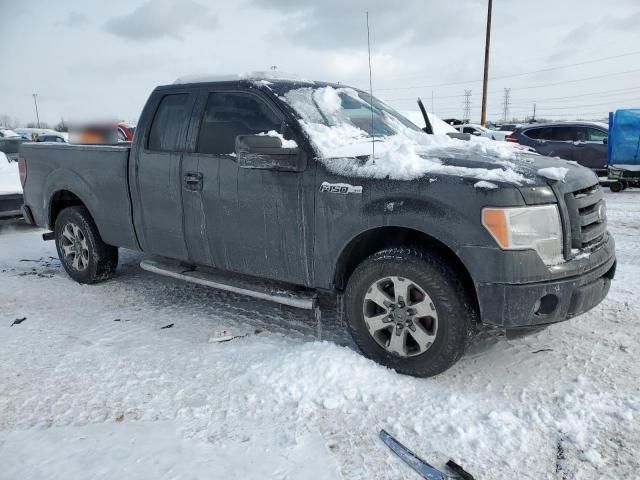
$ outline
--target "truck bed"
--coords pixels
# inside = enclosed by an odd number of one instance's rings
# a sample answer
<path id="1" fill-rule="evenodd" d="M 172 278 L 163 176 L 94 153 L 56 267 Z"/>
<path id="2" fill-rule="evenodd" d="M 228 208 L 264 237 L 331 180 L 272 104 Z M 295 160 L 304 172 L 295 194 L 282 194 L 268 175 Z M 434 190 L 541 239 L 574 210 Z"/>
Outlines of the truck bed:
<path id="1" fill-rule="evenodd" d="M 135 249 L 139 249 L 132 220 L 128 172 L 130 145 L 79 145 L 42 142 L 44 143 L 26 143 L 21 146 L 20 155 L 25 159 L 27 171 L 25 191 L 25 204 L 30 206 L 36 225 L 46 228 L 51 228 L 49 206 L 55 195 L 64 195 L 65 191 L 73 192 L 89 210 L 105 243 Z"/>

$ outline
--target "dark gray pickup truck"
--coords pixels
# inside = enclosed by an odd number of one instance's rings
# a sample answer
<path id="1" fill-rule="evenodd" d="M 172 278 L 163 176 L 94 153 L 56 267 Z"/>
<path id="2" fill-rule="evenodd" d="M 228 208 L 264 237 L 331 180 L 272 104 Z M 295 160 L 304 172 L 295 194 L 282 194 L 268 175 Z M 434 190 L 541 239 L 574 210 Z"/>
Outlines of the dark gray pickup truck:
<path id="1" fill-rule="evenodd" d="M 20 161 L 24 178 L 24 216 L 29 222 L 54 232 L 43 236 L 55 239 L 63 266 L 74 280 L 87 284 L 109 278 L 117 267 L 119 247 L 146 252 L 141 267 L 161 274 L 303 308 L 316 309 L 318 292 L 336 294 L 354 340 L 365 355 L 400 372 L 425 377 L 444 371 L 462 355 L 471 336 L 482 323 L 511 331 L 535 329 L 585 313 L 605 298 L 615 271 L 614 241 L 607 231 L 604 196 L 593 173 L 581 166 L 516 150 L 501 142 L 476 140 L 468 142 L 427 134 L 391 108 L 366 93 L 339 84 L 283 79 L 254 78 L 195 78 L 156 88 L 144 107 L 132 145 L 100 146 L 30 143 L 22 145 Z"/>

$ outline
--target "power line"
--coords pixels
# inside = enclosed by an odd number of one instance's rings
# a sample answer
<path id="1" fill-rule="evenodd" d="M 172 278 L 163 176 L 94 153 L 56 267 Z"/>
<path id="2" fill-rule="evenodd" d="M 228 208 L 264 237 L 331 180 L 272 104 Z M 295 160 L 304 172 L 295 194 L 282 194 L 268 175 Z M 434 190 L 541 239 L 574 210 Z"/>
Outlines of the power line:
<path id="1" fill-rule="evenodd" d="M 625 57 L 639 55 L 640 51 L 635 51 L 622 54 L 605 57 L 568 64 L 561 65 L 535 70 L 513 74 L 499 76 L 489 77 L 490 80 L 493 80 L 509 78 L 514 78 L 539 73 L 547 72 L 561 69 L 590 64 L 613 59 L 623 58 Z M 406 76 L 394 78 L 420 78 L 420 75 L 417 76 L 407 77 Z M 479 82 L 483 80 L 466 81 L 466 83 Z"/>
<path id="2" fill-rule="evenodd" d="M 638 72 L 640 69 L 629 70 L 620 72 L 616 72 L 595 76 L 562 81 L 542 84 L 525 87 L 517 87 L 513 90 L 523 90 L 537 88 L 562 84 L 571 83 L 601 78 Z M 403 87 L 387 88 L 383 88 L 377 89 L 380 91 L 408 90 L 422 88 L 429 88 L 440 87 L 453 86 L 471 83 L 477 83 L 482 80 L 475 80 L 473 81 L 457 82 L 453 83 L 433 85 L 419 85 Z"/>

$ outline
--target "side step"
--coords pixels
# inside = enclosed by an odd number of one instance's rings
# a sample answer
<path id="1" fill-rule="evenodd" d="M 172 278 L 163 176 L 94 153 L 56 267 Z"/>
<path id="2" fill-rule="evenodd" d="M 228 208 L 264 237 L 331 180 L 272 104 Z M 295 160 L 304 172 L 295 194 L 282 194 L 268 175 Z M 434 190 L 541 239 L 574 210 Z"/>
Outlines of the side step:
<path id="1" fill-rule="evenodd" d="M 288 285 L 266 280 L 259 280 L 236 274 L 207 268 L 190 266 L 173 260 L 155 258 L 142 260 L 140 267 L 147 271 L 201 285 L 249 296 L 307 310 L 312 310 L 316 307 L 317 297 L 314 292 L 306 291 L 297 292 Z"/>

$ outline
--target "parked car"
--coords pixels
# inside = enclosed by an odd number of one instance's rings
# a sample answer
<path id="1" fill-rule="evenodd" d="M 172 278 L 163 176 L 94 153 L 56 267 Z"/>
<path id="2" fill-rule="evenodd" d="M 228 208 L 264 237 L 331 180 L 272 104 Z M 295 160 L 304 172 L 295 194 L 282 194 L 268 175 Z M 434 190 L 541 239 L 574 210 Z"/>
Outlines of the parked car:
<path id="1" fill-rule="evenodd" d="M 608 126 L 602 123 L 594 122 L 560 122 L 556 123 L 535 124 L 519 128 L 506 138 L 507 141 L 529 146 L 533 148 L 542 155 L 557 157 L 576 162 L 599 173 L 607 173 L 607 154 Z"/>
<path id="2" fill-rule="evenodd" d="M 52 129 L 43 128 L 20 127 L 13 130 L 17 133 L 24 139 L 28 141 L 36 141 L 39 135 L 57 135 L 55 134 L 66 136 L 65 133 L 58 132 Z"/>
<path id="3" fill-rule="evenodd" d="M 61 263 L 70 277 L 83 284 L 111 278 L 117 265 L 119 247 L 145 252 L 144 269 L 167 276 L 308 309 L 318 309 L 318 292 L 334 295 L 346 314 L 346 324 L 363 354 L 402 373 L 425 377 L 440 373 L 458 361 L 475 330 L 483 323 L 518 332 L 529 331 L 579 315 L 599 304 L 606 295 L 616 269 L 614 241 L 607 231 L 604 196 L 592 172 L 580 166 L 525 153 L 512 154 L 507 146 L 492 142 L 483 145 L 430 135 L 368 93 L 339 84 L 258 77 L 185 79 L 155 89 L 144 107 L 132 145 L 113 146 L 24 143 L 20 161 L 25 194 L 24 214 L 28 222 L 53 231 L 43 237 L 55 240 Z"/>
<path id="4" fill-rule="evenodd" d="M 17 161 L 19 148 L 20 144 L 24 141 L 15 131 L 8 129 L 0 129 L 0 152 L 4 152 L 9 161 Z"/>
<path id="5" fill-rule="evenodd" d="M 38 135 L 36 141 L 39 142 L 49 142 L 66 143 L 66 138 L 64 135 L 60 134 L 56 134 L 44 133 L 46 134 L 42 134 Z"/>
<path id="6" fill-rule="evenodd" d="M 467 133 L 474 136 L 480 136 L 488 138 L 495 140 L 504 140 L 508 133 L 489 129 L 477 124 L 463 124 L 461 125 L 456 125 L 453 127 L 461 133 Z"/>
<path id="7" fill-rule="evenodd" d="M 125 122 L 121 122 L 117 124 L 118 134 L 118 142 L 129 142 L 133 141 L 134 133 L 135 135 L 136 126 Z"/>

